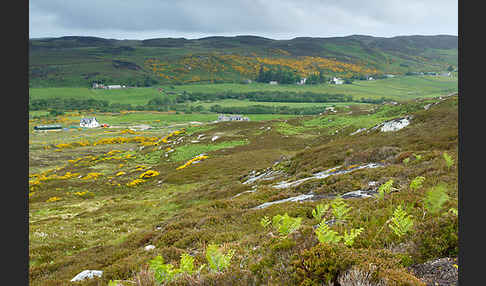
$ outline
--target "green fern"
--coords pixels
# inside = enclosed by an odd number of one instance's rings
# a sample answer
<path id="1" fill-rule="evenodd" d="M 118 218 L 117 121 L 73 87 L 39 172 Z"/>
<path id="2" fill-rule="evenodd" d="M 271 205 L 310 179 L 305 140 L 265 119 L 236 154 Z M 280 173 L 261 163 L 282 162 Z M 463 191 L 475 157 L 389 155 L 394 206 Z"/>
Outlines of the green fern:
<path id="1" fill-rule="evenodd" d="M 159 283 L 167 283 L 173 281 L 176 275 L 179 271 L 173 268 L 175 267 L 171 264 L 164 264 L 164 259 L 160 256 L 158 256 L 153 259 L 149 261 L 149 265 L 150 269 L 154 271 L 155 280 Z"/>
<path id="2" fill-rule="evenodd" d="M 412 230 L 413 224 L 413 220 L 411 215 L 409 215 L 403 210 L 401 205 L 399 205 L 395 210 L 391 219 L 391 223 L 388 224 L 388 225 L 398 237 L 401 237 Z"/>
<path id="3" fill-rule="evenodd" d="M 260 220 L 260 224 L 265 228 L 267 228 L 268 225 L 270 225 L 271 221 L 267 216 L 265 216 Z"/>
<path id="4" fill-rule="evenodd" d="M 449 197 L 446 192 L 446 188 L 447 189 L 445 184 L 440 184 L 431 188 L 426 192 L 425 201 L 424 200 L 425 207 L 429 213 L 434 214 L 435 214 L 439 213 L 442 208 L 444 204 L 444 203 L 448 201 Z"/>
<path id="5" fill-rule="evenodd" d="M 405 165 L 409 163 L 410 159 L 408 156 L 407 158 L 406 158 L 402 161 Z"/>
<path id="6" fill-rule="evenodd" d="M 425 177 L 422 176 L 418 176 L 411 181 L 410 185 L 410 189 L 415 190 L 416 190 L 422 187 L 422 183 L 425 181 Z"/>
<path id="7" fill-rule="evenodd" d="M 295 218 L 290 217 L 286 212 L 283 216 L 281 215 L 277 215 L 273 217 L 272 221 L 272 225 L 279 233 L 279 234 L 282 238 L 286 237 L 293 232 L 300 228 L 301 224 L 302 218 L 299 217 Z"/>
<path id="8" fill-rule="evenodd" d="M 182 254 L 181 256 L 179 270 L 180 273 L 187 273 L 191 275 L 192 274 L 195 272 L 194 267 L 194 257 L 188 254 Z"/>
<path id="9" fill-rule="evenodd" d="M 348 246 L 352 246 L 356 237 L 359 236 L 364 229 L 365 228 L 360 228 L 356 229 L 351 229 L 349 235 L 345 229 L 345 231 L 343 236 L 344 244 Z"/>
<path id="10" fill-rule="evenodd" d="M 235 251 L 231 249 L 225 254 L 220 250 L 218 246 L 214 244 L 209 244 L 206 250 L 206 258 L 208 262 L 210 269 L 215 272 L 221 272 L 228 268 L 230 264 L 230 262 L 235 252 Z"/>
<path id="11" fill-rule="evenodd" d="M 452 158 L 448 153 L 444 152 L 443 155 L 443 157 L 445 160 L 447 168 L 450 169 L 454 164 L 454 159 L 452 159 Z"/>
<path id="12" fill-rule="evenodd" d="M 349 206 L 345 203 L 343 198 L 339 197 L 331 201 L 331 205 L 333 216 L 334 216 L 336 220 L 342 221 L 346 221 L 349 217 L 349 212 L 351 211 L 352 207 Z"/>
<path id="13" fill-rule="evenodd" d="M 379 200 L 384 199 L 385 194 L 387 194 L 391 192 L 394 181 L 393 179 L 390 179 L 379 187 L 378 191 L 378 195 L 377 196 Z"/>
<path id="14" fill-rule="evenodd" d="M 418 155 L 414 154 L 414 155 L 416 159 L 416 161 L 420 161 L 421 160 L 423 156 L 422 155 Z"/>
<path id="15" fill-rule="evenodd" d="M 454 216 L 458 216 L 458 210 L 455 208 L 451 208 L 447 211 L 450 213 L 454 215 Z"/>
<path id="16" fill-rule="evenodd" d="M 322 220 L 317 229 L 314 230 L 315 233 L 319 242 L 322 243 L 326 243 L 331 244 L 338 243 L 340 242 L 342 238 L 337 232 L 333 230 L 327 225 L 325 220 Z"/>
<path id="17" fill-rule="evenodd" d="M 312 210 L 312 215 L 316 220 L 321 221 L 321 220 L 325 213 L 329 208 L 329 204 L 324 205 L 322 204 L 318 204 L 315 209 Z"/>

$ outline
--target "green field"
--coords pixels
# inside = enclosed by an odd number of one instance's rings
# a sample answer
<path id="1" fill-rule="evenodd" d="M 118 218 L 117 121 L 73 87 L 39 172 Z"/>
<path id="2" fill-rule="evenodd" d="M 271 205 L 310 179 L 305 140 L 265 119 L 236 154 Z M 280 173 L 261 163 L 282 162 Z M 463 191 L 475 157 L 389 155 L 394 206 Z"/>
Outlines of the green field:
<path id="1" fill-rule="evenodd" d="M 115 90 L 64 87 L 54 88 L 29 88 L 29 98 L 34 99 L 58 97 L 106 100 L 111 103 L 117 103 L 137 105 L 143 105 L 160 93 L 156 89 L 160 87 L 166 92 L 183 93 L 181 92 L 220 93 L 231 91 L 237 93 L 243 93 L 259 91 L 306 92 L 352 95 L 353 99 L 368 98 L 379 98 L 384 97 L 398 101 L 424 97 L 435 97 L 458 91 L 458 83 L 457 78 L 452 78 L 429 76 L 402 76 L 394 78 L 369 81 L 355 81 L 351 84 L 335 85 L 326 84 L 316 85 L 272 85 L 260 83 L 244 84 L 201 84 L 171 85 L 142 88 L 131 88 Z M 262 104 L 258 102 L 249 102 L 249 104 Z M 235 105 L 244 104 L 240 102 Z"/>

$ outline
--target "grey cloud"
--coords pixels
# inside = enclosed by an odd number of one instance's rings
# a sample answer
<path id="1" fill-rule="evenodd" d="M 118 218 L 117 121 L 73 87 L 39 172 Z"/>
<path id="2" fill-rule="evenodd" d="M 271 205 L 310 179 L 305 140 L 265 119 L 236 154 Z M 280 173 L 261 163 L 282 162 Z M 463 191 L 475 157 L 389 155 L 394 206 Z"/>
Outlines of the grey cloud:
<path id="1" fill-rule="evenodd" d="M 410 0 L 406 1 L 390 0 L 341 0 L 337 1 L 321 0 L 217 0 L 211 1 L 177 0 L 168 1 L 160 0 L 102 0 L 67 1 L 63 0 L 30 0 L 29 13 L 31 36 L 51 33 L 53 37 L 60 33 L 79 32 L 94 35 L 99 35 L 108 33 L 134 35 L 142 39 L 146 35 L 158 35 L 164 37 L 179 35 L 221 35 L 252 34 L 273 38 L 303 36 L 325 37 L 339 35 L 362 34 L 381 36 L 388 36 L 408 34 L 457 34 L 457 0 Z"/>

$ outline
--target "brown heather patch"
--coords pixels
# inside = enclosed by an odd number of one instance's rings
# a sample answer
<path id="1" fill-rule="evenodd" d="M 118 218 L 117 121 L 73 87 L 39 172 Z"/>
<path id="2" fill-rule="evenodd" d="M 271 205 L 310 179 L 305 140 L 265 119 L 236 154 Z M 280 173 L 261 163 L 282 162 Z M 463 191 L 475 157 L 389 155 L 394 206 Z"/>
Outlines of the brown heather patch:
<path id="1" fill-rule="evenodd" d="M 146 267 L 148 261 L 160 254 L 166 262 L 178 266 L 181 253 L 193 254 L 197 267 L 206 262 L 204 250 L 209 243 L 225 244 L 236 251 L 229 270 L 219 274 L 204 272 L 199 275 L 185 276 L 170 285 L 321 285 L 327 277 L 333 281 L 352 268 L 369 274 L 372 282 L 387 281 L 391 285 L 423 285 L 403 267 L 437 257 L 457 255 L 457 218 L 449 214 L 434 217 L 424 213 L 423 198 L 426 190 L 440 182 L 447 182 L 450 201 L 445 204 L 444 211 L 457 206 L 457 167 L 446 168 L 442 153 L 446 150 L 457 162 L 457 108 L 447 100 L 424 112 L 417 112 L 410 126 L 397 132 L 349 136 L 322 136 L 304 139 L 293 136 L 285 137 L 273 130 L 254 136 L 253 129 L 268 125 L 262 122 L 217 123 L 211 132 L 227 132 L 234 136 L 248 136 L 250 144 L 222 151 L 211 152 L 209 159 L 185 169 L 176 171 L 177 164 L 163 161 L 150 167 L 161 174 L 138 186 L 118 188 L 107 184 L 108 176 L 113 175 L 117 165 L 98 180 L 86 182 L 74 179 L 48 182 L 40 186 L 29 202 L 30 224 L 29 256 L 31 263 L 29 278 L 31 285 L 66 285 L 73 276 L 85 269 L 105 270 L 103 278 L 84 281 L 78 285 L 107 285 L 110 279 L 135 281 L 143 278 L 151 286 Z M 317 223 L 310 213 L 319 203 L 329 203 L 329 198 L 316 202 L 284 203 L 257 210 L 249 209 L 260 204 L 313 191 L 318 194 L 333 193 L 339 194 L 365 188 L 369 181 L 385 182 L 392 178 L 397 191 L 387 195 L 383 201 L 374 198 L 345 200 L 352 208 L 350 220 L 344 225 L 335 226 L 336 230 L 365 227 L 352 247 L 319 245 L 312 227 Z M 295 188 L 274 190 L 269 182 L 258 183 L 257 192 L 233 196 L 252 189 L 252 185 L 243 185 L 239 180 L 253 170 L 261 170 L 272 166 L 283 155 L 291 158 L 280 166 L 294 177 L 300 177 L 337 166 L 385 160 L 386 167 L 361 170 L 320 180 L 311 180 Z M 303 218 L 301 229 L 282 241 L 258 222 L 264 216 L 272 217 L 284 213 Z M 400 204 L 415 218 L 414 233 L 398 238 L 386 224 L 394 209 Z M 64 194 L 61 201 L 45 204 L 45 199 L 66 192 L 89 190 L 96 195 L 86 200 Z M 128 173 L 112 180 L 123 184 L 139 176 L 143 172 L 129 173 L 138 163 L 129 161 L 122 170 Z M 426 177 L 422 188 L 412 192 L 407 185 L 417 176 Z M 89 168 L 94 166 L 72 166 L 61 171 L 88 173 L 94 171 Z M 388 250 L 402 243 L 411 246 L 396 254 Z M 157 247 L 149 253 L 142 248 L 151 243 Z M 299 127 L 299 118 L 286 122 Z M 406 156 L 412 156 L 408 165 L 401 163 Z M 413 154 L 423 155 L 417 162 Z M 110 169 L 107 161 L 101 170 Z M 376 265 L 376 269 L 369 268 L 370 263 Z"/>

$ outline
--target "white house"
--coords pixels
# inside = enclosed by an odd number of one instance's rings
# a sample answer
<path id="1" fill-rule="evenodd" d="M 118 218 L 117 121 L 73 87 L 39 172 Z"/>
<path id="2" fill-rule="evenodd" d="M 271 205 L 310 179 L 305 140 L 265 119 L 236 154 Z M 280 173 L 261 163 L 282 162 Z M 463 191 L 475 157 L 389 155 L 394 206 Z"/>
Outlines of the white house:
<path id="1" fill-rule="evenodd" d="M 218 117 L 218 121 L 249 121 L 249 119 L 248 117 L 244 117 L 240 115 L 232 115 L 228 116 L 224 115 L 219 115 Z"/>
<path id="2" fill-rule="evenodd" d="M 306 81 L 306 78 L 304 78 L 300 80 L 301 81 L 296 84 L 304 85 Z"/>
<path id="3" fill-rule="evenodd" d="M 105 86 L 103 84 L 94 82 L 92 85 L 92 88 L 96 89 L 101 88 L 105 88 Z"/>
<path id="4" fill-rule="evenodd" d="M 119 89 L 123 87 L 120 85 L 109 85 L 105 87 L 108 89 Z"/>
<path id="5" fill-rule="evenodd" d="M 368 77 L 369 82 L 370 81 L 375 79 L 374 78 L 370 76 L 371 77 Z"/>
<path id="6" fill-rule="evenodd" d="M 270 81 L 269 84 L 273 85 L 277 85 L 279 83 L 276 81 Z"/>
<path id="7" fill-rule="evenodd" d="M 98 121 L 97 121 L 95 117 L 91 118 L 82 118 L 80 121 L 80 127 L 91 128 L 99 127 L 100 125 Z"/>
<path id="8" fill-rule="evenodd" d="M 343 84 L 344 82 L 343 80 L 335 77 L 333 77 L 333 80 L 332 78 L 331 83 L 336 84 Z"/>

